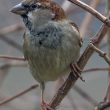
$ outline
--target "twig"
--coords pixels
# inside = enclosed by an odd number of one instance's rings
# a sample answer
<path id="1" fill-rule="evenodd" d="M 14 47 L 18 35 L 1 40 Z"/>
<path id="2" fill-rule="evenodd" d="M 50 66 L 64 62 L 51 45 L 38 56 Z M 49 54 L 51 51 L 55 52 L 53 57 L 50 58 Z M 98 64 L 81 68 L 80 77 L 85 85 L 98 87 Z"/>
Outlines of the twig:
<path id="1" fill-rule="evenodd" d="M 15 25 L 11 25 L 0 29 L 0 34 L 4 35 L 15 32 L 15 31 L 19 31 L 23 29 L 23 26 L 19 24 L 13 24 Z"/>
<path id="2" fill-rule="evenodd" d="M 0 88 L 4 80 L 8 74 L 9 69 L 12 67 L 27 67 L 27 63 L 25 62 L 13 61 L 9 61 L 11 62 L 7 62 L 7 63 L 2 65 L 1 67 L 0 65 Z"/>
<path id="3" fill-rule="evenodd" d="M 101 102 L 103 103 L 99 103 L 98 106 L 96 106 L 94 110 L 104 110 L 110 107 L 110 102 Z"/>
<path id="4" fill-rule="evenodd" d="M 10 60 L 14 60 L 25 61 L 25 58 L 23 57 L 17 57 L 5 55 L 0 55 L 0 58 L 2 58 Z"/>
<path id="5" fill-rule="evenodd" d="M 13 47 L 22 52 L 22 47 L 16 42 L 9 38 L 3 34 L 0 34 L 0 39 L 2 40 Z"/>
<path id="6" fill-rule="evenodd" d="M 1 87 L 3 83 L 3 82 L 8 74 L 10 69 L 10 66 L 8 65 L 4 65 L 0 66 L 0 89 Z"/>
<path id="7" fill-rule="evenodd" d="M 107 54 L 102 51 L 95 46 L 91 43 L 90 44 L 90 45 L 100 56 L 104 58 L 106 62 L 110 65 L 110 59 Z"/>
<path id="8" fill-rule="evenodd" d="M 5 68 L 10 67 L 27 67 L 27 63 L 25 62 L 19 62 L 19 60 L 17 61 L 14 60 L 13 62 L 13 60 L 11 61 L 7 63 L 6 63 L 0 67 L 0 69 L 3 68 L 4 68 L 7 67 Z"/>
<path id="9" fill-rule="evenodd" d="M 109 101 L 110 101 L 110 71 L 109 69 L 108 74 L 109 86 L 108 85 L 106 96 L 105 98 Z M 108 51 L 108 55 L 110 58 L 110 28 L 107 34 L 107 41 Z M 107 5 L 107 13 L 110 13 L 110 0 L 105 1 L 108 3 L 106 3 Z M 109 108 L 108 110 L 110 110 Z M 109 66 L 110 68 L 110 65 Z"/>
<path id="10" fill-rule="evenodd" d="M 83 72 L 83 73 L 96 71 L 106 71 L 110 70 L 110 68 L 106 67 L 108 68 L 95 68 L 85 69 Z"/>
<path id="11" fill-rule="evenodd" d="M 22 51 L 22 47 L 16 42 L 4 35 L 20 30 L 24 29 L 23 28 L 20 24 L 15 24 L 7 27 L 3 27 L 5 28 L 0 29 L 0 39 L 9 44 L 15 48 L 20 51 Z"/>
<path id="12" fill-rule="evenodd" d="M 82 89 L 76 85 L 75 85 L 73 89 L 78 93 L 86 100 L 92 104 L 95 105 L 99 104 L 98 103 L 98 102 L 92 98 L 89 94 Z"/>
<path id="13" fill-rule="evenodd" d="M 101 21 L 107 25 L 110 26 L 110 20 L 97 11 L 83 2 L 82 2 L 79 0 L 67 0 L 70 1 L 72 3 L 73 3 L 87 11 L 93 15 Z"/>
<path id="14" fill-rule="evenodd" d="M 83 21 L 82 22 L 81 27 L 80 25 L 80 29 L 81 37 L 84 38 L 85 36 L 86 31 L 87 32 L 89 26 L 90 26 L 92 20 L 92 16 L 93 17 L 90 13 L 86 12 L 86 15 Z M 90 4 L 91 7 L 95 9 L 99 3 L 101 1 L 99 0 L 92 0 Z"/>
<path id="15" fill-rule="evenodd" d="M 63 99 L 67 94 L 71 88 L 73 85 L 74 87 L 74 85 L 77 80 L 77 78 L 74 78 L 74 76 L 71 72 L 67 79 L 64 83 L 59 89 L 56 94 L 55 94 L 53 98 L 49 104 L 52 108 L 56 108 L 61 102 Z M 83 70 L 89 59 L 93 53 L 94 52 L 93 47 L 92 49 L 90 45 L 89 44 L 87 48 L 86 48 L 84 52 L 79 59 L 77 63 L 79 67 L 79 68 Z M 101 41 L 107 32 L 108 30 L 108 26 L 107 26 L 104 24 L 103 24 L 100 29 L 98 33 L 95 35 L 95 39 L 97 39 L 97 42 L 93 42 L 93 43 L 96 47 Z"/>
<path id="16" fill-rule="evenodd" d="M 4 80 L 8 74 L 9 69 L 12 67 L 27 67 L 27 63 L 25 62 L 13 61 L 9 61 L 11 62 L 7 62 L 7 63 L 2 65 L 1 67 L 0 65 L 0 88 Z"/>
<path id="17" fill-rule="evenodd" d="M 32 86 L 25 90 L 21 92 L 16 95 L 11 97 L 11 98 L 6 99 L 0 102 L 0 106 L 5 104 L 21 96 L 34 89 L 38 87 L 38 85 L 32 85 Z"/>
<path id="18" fill-rule="evenodd" d="M 67 97 L 69 101 L 69 103 L 70 103 L 73 110 L 78 110 L 78 108 L 79 106 L 75 103 L 73 97 L 72 99 L 72 94 L 68 94 Z"/>

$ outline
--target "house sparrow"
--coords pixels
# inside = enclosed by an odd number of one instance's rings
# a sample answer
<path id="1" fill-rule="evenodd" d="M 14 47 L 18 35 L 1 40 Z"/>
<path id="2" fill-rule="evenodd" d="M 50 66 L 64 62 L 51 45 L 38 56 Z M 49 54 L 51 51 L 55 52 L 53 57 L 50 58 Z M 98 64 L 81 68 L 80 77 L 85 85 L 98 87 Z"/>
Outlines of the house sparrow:
<path id="1" fill-rule="evenodd" d="M 50 0 L 26 0 L 13 7 L 11 11 L 12 12 L 21 16 L 26 27 L 26 31 L 24 34 L 24 46 L 23 44 L 24 56 L 25 58 L 28 62 L 30 69 L 31 72 L 33 76 L 40 84 L 42 91 L 42 103 L 43 101 L 43 94 L 45 87 L 45 83 L 48 81 L 53 81 L 55 80 L 59 77 L 71 71 L 70 66 L 71 63 L 76 63 L 77 60 L 79 56 L 81 44 L 80 36 L 79 31 L 76 25 L 69 20 L 67 18 L 65 14 L 63 9 L 56 3 Z"/>

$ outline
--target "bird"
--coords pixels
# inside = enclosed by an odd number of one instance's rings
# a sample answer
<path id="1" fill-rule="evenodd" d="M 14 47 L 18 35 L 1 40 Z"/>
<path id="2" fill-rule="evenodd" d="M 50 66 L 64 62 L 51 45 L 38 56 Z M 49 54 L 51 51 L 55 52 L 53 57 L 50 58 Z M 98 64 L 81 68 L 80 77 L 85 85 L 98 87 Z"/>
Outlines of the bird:
<path id="1" fill-rule="evenodd" d="M 26 27 L 24 35 L 23 34 L 24 42 L 23 47 L 24 57 L 28 62 L 31 74 L 39 83 L 41 88 L 42 99 L 41 99 L 43 104 L 44 102 L 44 94 L 45 86 L 46 82 L 50 81 L 54 81 L 60 77 L 70 72 L 71 71 L 70 64 L 75 64 L 79 58 L 81 45 L 82 44 L 79 30 L 77 25 L 72 21 L 68 19 L 63 9 L 55 2 L 51 0 L 25 0 L 14 6 L 11 10 L 11 12 L 21 16 Z M 73 75 L 76 76 L 78 75 Z"/>

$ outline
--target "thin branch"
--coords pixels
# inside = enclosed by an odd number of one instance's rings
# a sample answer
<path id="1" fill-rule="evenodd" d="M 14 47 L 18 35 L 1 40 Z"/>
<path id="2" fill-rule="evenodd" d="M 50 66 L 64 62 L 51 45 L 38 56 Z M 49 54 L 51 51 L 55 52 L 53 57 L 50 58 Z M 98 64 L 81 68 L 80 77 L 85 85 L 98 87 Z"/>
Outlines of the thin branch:
<path id="1" fill-rule="evenodd" d="M 25 62 L 14 61 L 10 61 L 8 62 L 7 62 L 4 64 L 0 66 L 0 88 L 2 86 L 3 82 L 8 74 L 11 67 L 27 67 L 27 63 Z"/>
<path id="2" fill-rule="evenodd" d="M 95 110 L 105 110 L 110 107 L 110 102 L 103 102 L 99 104 L 97 104 L 99 105 L 95 107 Z"/>
<path id="3" fill-rule="evenodd" d="M 23 57 L 18 57 L 5 55 L 0 55 L 0 58 L 2 58 L 10 60 L 15 60 L 24 61 L 27 60 Z"/>
<path id="4" fill-rule="evenodd" d="M 79 92 L 79 95 L 83 97 L 83 98 L 89 102 L 94 105 L 97 105 L 99 103 L 97 101 L 92 98 L 89 94 L 82 89 L 76 85 L 75 84 L 74 88 L 71 89 L 74 89 L 78 94 Z"/>
<path id="5" fill-rule="evenodd" d="M 18 31 L 23 30 L 23 26 L 19 24 L 14 24 L 9 26 L 8 26 L 0 29 L 0 34 L 4 35 L 15 32 L 16 31 Z"/>
<path id="6" fill-rule="evenodd" d="M 85 69 L 83 72 L 83 73 L 96 71 L 106 71 L 110 70 L 110 68 L 106 67 L 108 68 L 95 68 Z"/>
<path id="7" fill-rule="evenodd" d="M 105 98 L 106 100 L 110 101 L 110 70 L 108 72 L 109 85 L 107 89 L 107 92 Z M 107 39 L 108 53 L 109 58 L 110 56 L 110 28 L 107 34 Z M 108 3 L 106 3 L 107 7 L 107 13 L 110 13 L 110 0 L 105 1 Z M 110 68 L 110 64 L 109 67 Z M 108 110 L 110 110 L 109 108 Z"/>
<path id="8" fill-rule="evenodd" d="M 1 88 L 4 81 L 9 72 L 10 68 L 8 65 L 4 65 L 0 66 L 0 88 Z"/>
<path id="9" fill-rule="evenodd" d="M 0 34 L 0 39 L 7 43 L 8 44 L 15 48 L 21 52 L 22 52 L 22 47 L 16 42 L 9 38 L 3 34 Z"/>
<path id="10" fill-rule="evenodd" d="M 83 21 L 82 22 L 81 27 L 80 25 L 80 29 L 81 37 L 84 38 L 85 36 L 86 31 L 87 32 L 89 26 L 90 26 L 92 20 L 92 16 L 93 17 L 90 13 L 86 12 L 86 15 Z M 90 4 L 91 7 L 95 9 L 99 3 L 101 1 L 99 0 L 92 0 Z"/>
<path id="11" fill-rule="evenodd" d="M 13 47 L 20 51 L 22 51 L 22 47 L 16 42 L 4 35 L 11 33 L 12 33 L 19 30 L 19 31 L 23 29 L 23 27 L 19 24 L 16 24 L 6 27 L 0 29 L 0 39 L 7 43 Z"/>
<path id="12" fill-rule="evenodd" d="M 0 66 L 0 70 L 2 68 L 4 68 L 7 67 L 5 68 L 10 67 L 27 67 L 27 62 L 19 62 L 19 59 L 18 61 L 14 60 L 13 60 L 9 62 L 4 64 L 5 65 Z"/>
<path id="13" fill-rule="evenodd" d="M 79 0 L 67 0 L 70 1 L 72 3 L 73 3 L 87 11 L 93 15 L 101 21 L 107 25 L 110 26 L 110 20 L 97 11 L 83 2 L 82 2 Z"/>
<path id="14" fill-rule="evenodd" d="M 106 62 L 110 65 L 110 59 L 107 54 L 102 51 L 91 43 L 90 44 L 90 45 L 99 55 L 100 56 L 104 58 Z"/>
<path id="15" fill-rule="evenodd" d="M 69 101 L 69 103 L 70 103 L 73 110 L 78 110 L 79 107 L 80 106 L 75 103 L 73 97 L 72 99 L 72 94 L 68 94 L 67 97 Z"/>
<path id="16" fill-rule="evenodd" d="M 30 91 L 37 88 L 39 86 L 37 85 L 32 85 L 32 86 L 25 90 L 21 92 L 16 95 L 11 97 L 11 98 L 6 99 L 0 102 L 0 106 L 5 104 L 21 96 L 27 93 L 27 92 L 31 92 Z"/>

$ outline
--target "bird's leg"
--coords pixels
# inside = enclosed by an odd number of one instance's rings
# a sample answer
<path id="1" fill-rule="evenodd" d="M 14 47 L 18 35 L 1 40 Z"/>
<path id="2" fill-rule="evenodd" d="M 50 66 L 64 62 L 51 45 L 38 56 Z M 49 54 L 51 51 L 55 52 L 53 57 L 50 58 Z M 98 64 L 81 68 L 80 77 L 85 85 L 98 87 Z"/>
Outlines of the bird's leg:
<path id="1" fill-rule="evenodd" d="M 45 104 L 44 98 L 44 94 L 45 86 L 44 82 L 42 82 L 41 87 L 41 110 L 53 110 L 46 102 Z"/>
<path id="2" fill-rule="evenodd" d="M 79 77 L 84 83 L 85 81 L 82 77 L 80 73 L 82 72 L 82 71 L 76 63 L 74 64 L 71 63 L 70 65 L 71 71 L 76 79 Z M 74 70 L 74 74 L 73 72 Z"/>
<path id="3" fill-rule="evenodd" d="M 44 92 L 45 86 L 43 82 L 41 85 L 41 99 L 42 105 L 44 102 Z"/>
<path id="4" fill-rule="evenodd" d="M 43 106 L 45 102 L 44 101 L 44 95 L 45 85 L 43 81 L 41 84 L 41 102 Z"/>

